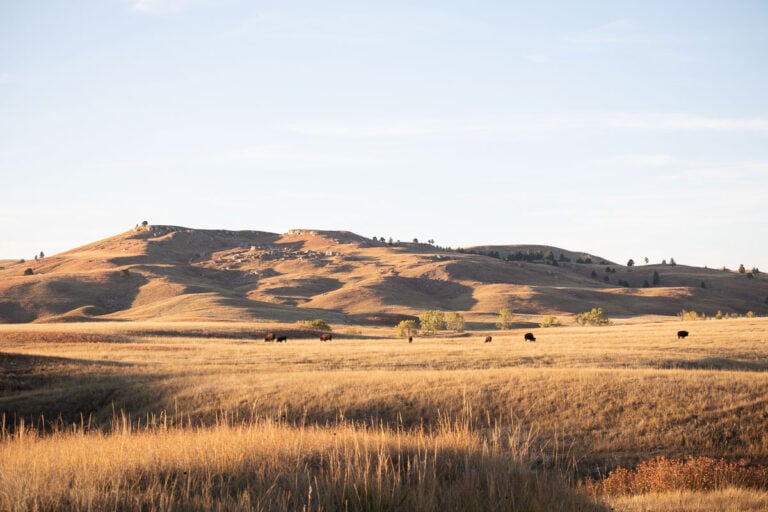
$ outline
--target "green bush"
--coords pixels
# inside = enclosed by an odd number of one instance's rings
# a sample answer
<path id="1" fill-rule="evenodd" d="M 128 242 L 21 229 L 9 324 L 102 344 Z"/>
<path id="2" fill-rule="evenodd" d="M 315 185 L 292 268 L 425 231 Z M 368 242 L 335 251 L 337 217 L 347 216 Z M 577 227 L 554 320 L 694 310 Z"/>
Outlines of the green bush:
<path id="1" fill-rule="evenodd" d="M 545 315 L 540 323 L 540 327 L 544 328 L 555 327 L 559 327 L 563 325 L 557 317 L 550 315 Z"/>
<path id="2" fill-rule="evenodd" d="M 402 320 L 395 328 L 395 332 L 396 336 L 401 337 L 407 337 L 411 336 L 417 332 L 416 321 L 411 319 L 412 320 Z"/>
<path id="3" fill-rule="evenodd" d="M 583 326 L 587 325 L 596 326 L 605 326 L 612 325 L 613 322 L 606 316 L 602 308 L 593 308 L 591 311 L 578 314 L 575 319 L 576 323 Z"/>
<path id="4" fill-rule="evenodd" d="M 315 329 L 327 331 L 332 331 L 331 327 L 325 321 L 321 319 L 317 319 L 313 320 L 305 320 L 297 322 L 302 325 L 310 327 Z"/>

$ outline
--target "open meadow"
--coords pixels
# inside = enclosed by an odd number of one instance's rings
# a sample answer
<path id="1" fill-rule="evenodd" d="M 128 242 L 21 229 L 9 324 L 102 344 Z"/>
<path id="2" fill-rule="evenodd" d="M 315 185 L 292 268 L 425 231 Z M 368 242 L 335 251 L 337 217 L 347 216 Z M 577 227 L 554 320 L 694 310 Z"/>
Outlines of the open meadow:
<path id="1" fill-rule="evenodd" d="M 122 510 L 182 508 L 264 510 L 408 509 L 421 510 L 661 510 L 672 508 L 702 510 L 724 501 L 723 510 L 764 510 L 767 506 L 765 468 L 768 464 L 768 320 L 764 318 L 690 321 L 651 318 L 604 327 L 535 328 L 536 343 L 524 343 L 522 329 L 407 340 L 392 338 L 391 330 L 369 327 L 322 344 L 316 337 L 265 344 L 263 333 L 280 327 L 247 323 L 175 323 L 137 322 L 0 325 L 0 413 L 3 417 L 0 455 L 0 510 L 117 508 Z M 632 469 L 657 457 L 726 459 L 732 472 L 754 470 L 748 479 L 722 479 L 703 489 L 667 489 L 660 486 L 627 494 L 606 494 L 598 482 L 618 468 Z M 683 341 L 676 338 L 678 328 L 692 333 Z"/>

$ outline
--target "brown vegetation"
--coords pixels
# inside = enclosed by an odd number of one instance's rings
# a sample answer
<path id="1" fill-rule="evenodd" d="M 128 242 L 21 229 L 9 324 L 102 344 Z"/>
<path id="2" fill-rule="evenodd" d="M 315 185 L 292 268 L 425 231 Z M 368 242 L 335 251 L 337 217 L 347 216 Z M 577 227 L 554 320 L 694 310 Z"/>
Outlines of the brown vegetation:
<path id="1" fill-rule="evenodd" d="M 13 489 L 0 508 L 55 508 L 63 502 L 128 508 L 127 496 L 140 490 L 148 509 L 165 508 L 169 502 L 207 509 L 217 499 L 231 508 L 284 509 L 309 504 L 309 485 L 317 508 L 337 508 L 343 499 L 352 508 L 388 509 L 396 502 L 424 504 L 424 509 L 446 508 L 452 499 L 467 509 L 510 508 L 510 498 L 523 509 L 546 510 L 583 501 L 562 483 L 612 473 L 630 481 L 656 461 L 714 460 L 713 467 L 753 468 L 768 465 L 768 434 L 764 428 L 768 410 L 768 348 L 765 318 L 697 322 L 686 341 L 676 339 L 679 321 L 619 322 L 609 327 L 564 327 L 537 332 L 537 343 L 523 343 L 521 329 L 494 334 L 491 345 L 480 336 L 418 338 L 416 343 L 391 338 L 391 328 L 366 327 L 329 345 L 308 337 L 285 344 L 263 343 L 264 332 L 279 332 L 296 324 L 114 322 L 0 326 L 0 410 L 4 418 L 0 462 L 3 488 Z M 419 459 L 429 471 L 411 479 L 403 467 Z M 521 486 L 511 495 L 501 493 L 512 474 Z M 655 475 L 671 474 L 676 462 L 655 465 Z M 656 493 L 669 490 L 659 485 L 632 491 Z M 625 498 L 608 496 L 610 506 Z M 115 424 L 115 410 L 126 414 Z"/>
<path id="2" fill-rule="evenodd" d="M 393 326 L 430 308 L 462 313 L 469 329 L 493 329 L 499 309 L 508 308 L 518 315 L 518 321 L 537 325 L 541 315 L 561 315 L 568 323 L 574 314 L 601 306 L 610 318 L 644 315 L 674 315 L 685 309 L 708 313 L 768 314 L 768 278 L 758 273 L 750 280 L 740 273 L 673 265 L 654 265 L 623 267 L 594 256 L 538 246 L 502 246 L 476 249 L 504 256 L 527 250 L 551 252 L 571 260 L 554 265 L 552 260 L 512 261 L 424 244 L 398 243 L 390 245 L 342 231 L 293 230 L 283 235 L 254 231 L 197 230 L 170 226 L 143 226 L 122 234 L 31 263 L 6 262 L 0 270 L 0 323 L 83 321 L 91 320 L 252 321 L 293 322 L 321 318 L 330 323 L 358 325 L 373 324 Z M 644 288 L 643 283 L 652 281 L 654 273 L 659 275 L 659 286 Z M 605 266 L 616 270 L 605 283 Z M 21 275 L 28 266 L 34 275 Z M 575 263 L 585 258 L 594 263 Z"/>

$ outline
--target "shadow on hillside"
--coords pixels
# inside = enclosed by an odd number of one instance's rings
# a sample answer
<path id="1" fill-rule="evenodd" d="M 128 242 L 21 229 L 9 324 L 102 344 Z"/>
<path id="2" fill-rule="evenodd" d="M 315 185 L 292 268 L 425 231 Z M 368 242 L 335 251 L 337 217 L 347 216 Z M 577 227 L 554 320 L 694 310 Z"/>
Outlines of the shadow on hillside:
<path id="1" fill-rule="evenodd" d="M 130 373 L 130 368 L 137 365 L 130 363 L 9 353 L 0 353 L 0 366 L 4 369 L 0 376 L 0 417 L 5 416 L 5 430 L 12 433 L 22 421 L 28 427 L 41 431 L 47 431 L 72 424 L 91 423 L 96 429 L 109 425 L 115 411 L 127 411 L 137 418 L 159 410 L 161 406 L 166 406 L 155 384 L 165 377 L 161 375 L 138 375 Z M 114 373 L 119 368 L 120 373 Z"/>
<path id="2" fill-rule="evenodd" d="M 477 300 L 473 298 L 473 289 L 468 286 L 448 281 L 420 278 L 412 278 L 396 276 L 388 276 L 380 283 L 368 286 L 368 288 L 381 297 L 383 304 L 405 306 L 420 309 L 440 309 L 456 311 L 469 311 L 477 304 Z"/>
<path id="3" fill-rule="evenodd" d="M 707 370 L 737 371 L 754 372 L 763 372 L 768 371 L 768 361 L 747 361 L 725 358 L 705 358 L 697 360 L 671 360 L 661 361 L 659 365 L 661 369 Z"/>
<path id="4" fill-rule="evenodd" d="M 285 295 L 290 296 L 313 297 L 311 296 L 333 291 L 343 287 L 343 283 L 337 279 L 322 277 L 315 277 L 304 279 L 298 279 L 291 281 L 294 285 L 290 286 L 273 287 L 265 290 L 265 293 L 277 296 Z"/>
<path id="5" fill-rule="evenodd" d="M 141 287 L 149 281 L 143 276 L 134 272 L 124 276 L 118 271 L 83 276 L 71 277 L 42 276 L 33 282 L 10 288 L 4 292 L 4 300 L 0 305 L 0 321 L 7 323 L 30 322 L 42 317 L 71 314 L 78 318 L 88 319 L 130 308 L 138 294 Z"/>

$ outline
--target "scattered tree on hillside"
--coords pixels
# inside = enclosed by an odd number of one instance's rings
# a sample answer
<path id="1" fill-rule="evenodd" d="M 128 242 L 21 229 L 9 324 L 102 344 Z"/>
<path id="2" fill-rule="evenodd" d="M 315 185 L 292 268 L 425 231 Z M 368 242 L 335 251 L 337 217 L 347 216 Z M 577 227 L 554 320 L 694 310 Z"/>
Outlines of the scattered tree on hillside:
<path id="1" fill-rule="evenodd" d="M 497 321 L 495 325 L 498 329 L 502 330 L 506 330 L 510 328 L 513 322 L 514 315 L 510 309 L 506 308 L 502 308 L 499 312 L 499 316 Z"/>
<path id="2" fill-rule="evenodd" d="M 675 260 L 674 258 L 670 258 L 670 265 L 675 266 L 676 264 Z"/>
<path id="3" fill-rule="evenodd" d="M 666 259 L 663 259 L 661 263 L 662 265 L 666 265 L 667 263 Z"/>
<path id="4" fill-rule="evenodd" d="M 654 272 L 652 279 L 652 283 L 654 287 L 660 283 L 660 277 L 657 271 L 654 271 Z"/>
<path id="5" fill-rule="evenodd" d="M 644 259 L 646 266 L 649 262 L 649 259 L 650 258 L 646 257 Z"/>
<path id="6" fill-rule="evenodd" d="M 450 312 L 445 315 L 445 322 L 446 328 L 454 332 L 459 333 L 464 332 L 465 326 L 465 321 L 463 317 L 460 313 L 456 312 Z"/>
<path id="7" fill-rule="evenodd" d="M 34 273 L 33 269 L 31 268 L 26 268 L 23 273 L 25 276 L 28 275 L 33 275 Z"/>
<path id="8" fill-rule="evenodd" d="M 634 266 L 635 263 L 633 259 L 629 259 L 627 263 L 627 266 L 630 267 Z"/>
<path id="9" fill-rule="evenodd" d="M 649 282 L 646 280 L 644 280 L 643 283 L 643 288 L 649 288 L 650 286 Z"/>
<path id="10" fill-rule="evenodd" d="M 756 315 L 753 311 L 749 310 L 751 311 L 747 311 L 745 315 L 748 318 L 754 318 Z"/>
<path id="11" fill-rule="evenodd" d="M 707 287 L 705 282 L 703 281 L 701 281 L 701 285 L 700 285 L 702 289 L 706 289 Z"/>
<path id="12" fill-rule="evenodd" d="M 120 274 L 122 277 L 127 277 L 131 274 L 130 273 L 129 269 L 125 268 L 123 269 L 121 269 Z"/>
<path id="13" fill-rule="evenodd" d="M 417 238 L 413 238 L 413 242 L 414 244 L 418 244 L 419 242 Z"/>
<path id="14" fill-rule="evenodd" d="M 434 239 L 430 239 L 426 242 L 430 245 L 434 245 L 435 243 Z"/>
<path id="15" fill-rule="evenodd" d="M 592 270 L 591 272 L 591 276 L 592 278 L 596 278 L 597 276 L 597 274 L 595 270 Z"/>
<path id="16" fill-rule="evenodd" d="M 612 321 L 607 317 L 602 308 L 593 308 L 591 311 L 578 314 L 575 319 L 576 323 L 582 326 L 588 325 L 595 326 L 603 326 L 612 325 Z"/>
<path id="17" fill-rule="evenodd" d="M 740 264 L 738 270 L 738 271 L 740 274 L 744 274 L 746 273 L 746 269 L 744 265 L 742 264 Z"/>
<path id="18" fill-rule="evenodd" d="M 430 310 L 424 312 L 419 316 L 420 332 L 425 335 L 436 334 L 438 331 L 444 329 L 445 321 L 444 312 L 437 310 Z"/>
<path id="19" fill-rule="evenodd" d="M 145 227 L 148 225 L 148 221 L 147 220 L 143 220 L 141 224 L 144 228 Z"/>
<path id="20" fill-rule="evenodd" d="M 411 319 L 412 320 L 404 320 L 400 322 L 395 328 L 396 336 L 401 337 L 409 337 L 416 334 L 417 330 L 416 321 Z"/>
<path id="21" fill-rule="evenodd" d="M 42 259 L 46 256 L 45 255 L 43 251 L 40 251 L 39 258 Z"/>

